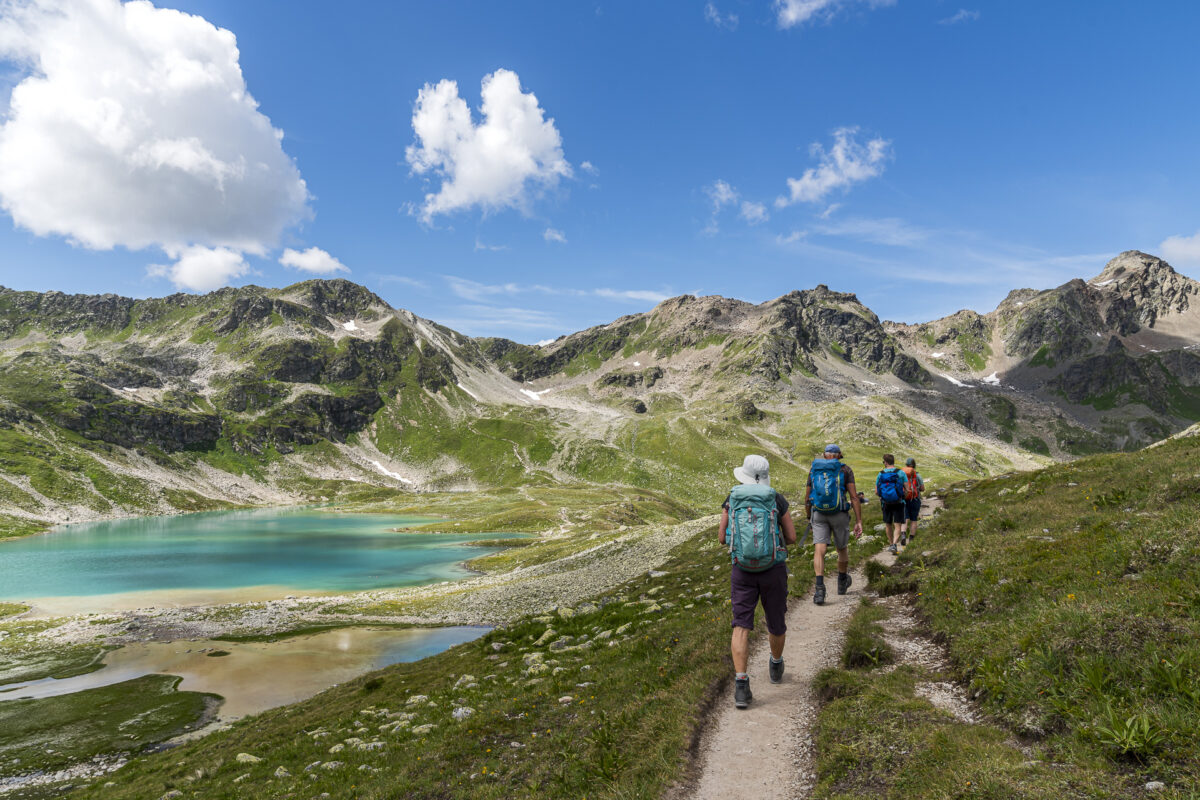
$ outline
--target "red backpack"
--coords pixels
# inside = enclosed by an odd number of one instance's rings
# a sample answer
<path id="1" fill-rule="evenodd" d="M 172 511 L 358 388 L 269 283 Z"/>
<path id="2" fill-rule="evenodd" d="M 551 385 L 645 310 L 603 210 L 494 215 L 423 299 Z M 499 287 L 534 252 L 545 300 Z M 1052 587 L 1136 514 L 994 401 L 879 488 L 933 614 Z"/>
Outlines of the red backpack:
<path id="1" fill-rule="evenodd" d="M 920 488 L 915 468 L 905 466 L 903 470 L 907 478 L 907 482 L 905 486 L 905 499 L 910 500 L 919 499 L 921 486 Z"/>

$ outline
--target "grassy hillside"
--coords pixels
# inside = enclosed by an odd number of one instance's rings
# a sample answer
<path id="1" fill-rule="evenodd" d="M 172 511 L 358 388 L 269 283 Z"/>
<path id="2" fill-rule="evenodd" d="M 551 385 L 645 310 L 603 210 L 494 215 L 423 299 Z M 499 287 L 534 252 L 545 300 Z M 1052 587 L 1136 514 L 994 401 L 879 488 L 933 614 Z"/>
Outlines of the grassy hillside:
<path id="1" fill-rule="evenodd" d="M 914 694 L 914 685 L 939 678 L 907 666 L 886 677 L 827 677 L 826 695 L 834 700 L 822 711 L 822 736 L 842 750 L 822 762 L 822 797 L 1137 797 L 1152 780 L 1166 785 L 1155 797 L 1192 798 L 1200 782 L 1200 556 L 1200 438 L 1188 436 L 1132 454 L 1102 455 L 1038 471 L 986 479 L 949 496 L 948 507 L 889 575 L 876 575 L 871 585 L 883 592 L 907 591 L 933 636 L 946 644 L 956 678 L 963 681 L 995 724 L 969 725 L 954 721 Z M 888 743 L 909 753 L 901 759 L 880 751 L 880 731 L 889 731 Z"/>

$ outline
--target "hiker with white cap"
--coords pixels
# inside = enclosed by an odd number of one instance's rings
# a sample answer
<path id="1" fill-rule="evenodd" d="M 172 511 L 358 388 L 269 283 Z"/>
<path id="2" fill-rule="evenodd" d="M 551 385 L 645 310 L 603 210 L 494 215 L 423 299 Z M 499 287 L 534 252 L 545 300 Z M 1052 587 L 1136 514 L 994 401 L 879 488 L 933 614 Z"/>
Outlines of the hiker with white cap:
<path id="1" fill-rule="evenodd" d="M 834 544 L 838 555 L 837 567 L 838 574 L 837 593 L 844 596 L 852 582 L 848 571 L 849 511 L 852 507 L 855 515 L 854 535 L 856 539 L 862 536 L 862 515 L 861 500 L 855 486 L 853 468 L 841 462 L 842 452 L 837 444 L 827 444 L 822 458 L 813 459 L 806 485 L 806 512 L 811 522 L 813 534 L 815 584 L 812 602 L 823 606 L 826 596 L 824 581 L 824 561 L 828 544 Z"/>
<path id="2" fill-rule="evenodd" d="M 781 683 L 784 669 L 782 654 L 785 641 L 787 592 L 786 546 L 796 542 L 796 533 L 786 497 L 770 487 L 769 463 L 764 456 L 747 455 L 742 466 L 732 470 L 740 484 L 732 489 L 722 506 L 723 511 L 719 527 L 719 543 L 729 546 L 732 561 L 731 578 L 731 597 L 733 609 L 731 651 L 735 672 L 735 707 L 746 708 L 752 700 L 748 672 L 749 632 L 753 630 L 755 610 L 760 601 L 765 615 L 771 653 L 768 672 L 771 683 Z"/>

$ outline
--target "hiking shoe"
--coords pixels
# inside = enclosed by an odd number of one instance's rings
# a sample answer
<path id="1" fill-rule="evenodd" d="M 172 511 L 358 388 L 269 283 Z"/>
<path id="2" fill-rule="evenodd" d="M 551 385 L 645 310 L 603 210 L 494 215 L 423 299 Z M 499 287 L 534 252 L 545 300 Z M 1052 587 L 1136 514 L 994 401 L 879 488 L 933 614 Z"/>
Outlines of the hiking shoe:
<path id="1" fill-rule="evenodd" d="M 823 583 L 815 586 L 813 597 L 813 602 L 818 605 L 823 605 L 826 597 L 826 590 Z"/>
<path id="2" fill-rule="evenodd" d="M 901 546 L 907 546 L 908 539 L 907 534 L 903 534 L 905 535 L 902 535 L 899 542 Z"/>
<path id="3" fill-rule="evenodd" d="M 735 706 L 740 709 L 744 709 L 748 707 L 753 697 L 749 684 L 749 677 L 742 679 L 735 679 Z"/>
<path id="4" fill-rule="evenodd" d="M 898 553 L 897 545 L 893 544 L 888 546 L 888 552 L 894 555 Z"/>
<path id="5" fill-rule="evenodd" d="M 772 683 L 777 684 L 782 681 L 784 670 L 784 663 L 782 659 L 777 661 L 772 658 L 769 662 L 769 678 Z"/>
<path id="6" fill-rule="evenodd" d="M 838 573 L 838 580 L 837 593 L 840 595 L 845 595 L 852 582 L 852 577 L 847 573 Z"/>

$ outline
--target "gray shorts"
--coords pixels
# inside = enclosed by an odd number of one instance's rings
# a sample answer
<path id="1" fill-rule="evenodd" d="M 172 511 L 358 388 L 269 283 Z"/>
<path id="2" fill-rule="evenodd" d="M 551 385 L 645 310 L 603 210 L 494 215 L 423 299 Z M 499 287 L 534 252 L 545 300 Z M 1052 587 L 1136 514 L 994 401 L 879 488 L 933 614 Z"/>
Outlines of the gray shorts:
<path id="1" fill-rule="evenodd" d="M 850 516 L 848 512 L 826 513 L 814 510 L 811 520 L 814 544 L 835 544 L 836 549 L 843 550 L 848 547 L 850 529 L 849 522 Z"/>

